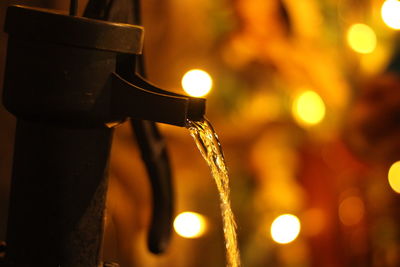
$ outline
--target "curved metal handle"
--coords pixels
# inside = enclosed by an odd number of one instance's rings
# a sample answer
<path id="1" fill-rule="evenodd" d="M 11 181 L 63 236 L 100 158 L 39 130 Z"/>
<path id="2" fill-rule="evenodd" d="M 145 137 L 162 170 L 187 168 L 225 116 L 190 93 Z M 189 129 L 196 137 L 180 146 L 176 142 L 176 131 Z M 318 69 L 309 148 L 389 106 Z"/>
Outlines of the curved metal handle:
<path id="1" fill-rule="evenodd" d="M 134 130 L 151 183 L 153 199 L 153 206 L 151 223 L 148 235 L 148 246 L 150 251 L 157 254 L 163 252 L 166 248 L 170 239 L 172 227 L 172 222 L 174 210 L 173 199 L 172 178 L 170 164 L 165 141 L 154 122 L 138 120 L 131 120 L 131 124 Z"/>

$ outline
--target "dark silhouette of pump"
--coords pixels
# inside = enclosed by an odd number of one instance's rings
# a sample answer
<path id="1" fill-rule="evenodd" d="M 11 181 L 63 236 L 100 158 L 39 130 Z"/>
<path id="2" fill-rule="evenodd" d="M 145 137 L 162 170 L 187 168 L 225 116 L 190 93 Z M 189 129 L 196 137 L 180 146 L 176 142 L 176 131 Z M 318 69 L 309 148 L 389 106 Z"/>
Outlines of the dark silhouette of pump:
<path id="1" fill-rule="evenodd" d="M 3 97 L 4 107 L 17 117 L 17 121 L 7 237 L 6 259 L 2 266 L 74 266 L 97 267 L 100 263 L 100 248 L 102 239 L 104 206 L 107 187 L 107 167 L 113 130 L 111 126 L 131 118 L 150 177 L 153 191 L 154 209 L 152 222 L 149 233 L 149 249 L 157 254 L 164 250 L 170 236 L 173 207 L 169 164 L 164 142 L 153 122 L 158 122 L 185 127 L 188 120 L 202 120 L 205 110 L 205 100 L 172 93 L 152 85 L 139 75 L 140 69 L 138 55 L 142 54 L 143 28 L 126 19 L 126 23 L 105 21 L 113 17 L 111 1 L 89 1 L 84 17 L 74 16 L 77 2 L 72 0 L 71 15 L 62 14 L 54 11 L 23 6 L 9 6 L 4 29 L 9 35 Z"/>

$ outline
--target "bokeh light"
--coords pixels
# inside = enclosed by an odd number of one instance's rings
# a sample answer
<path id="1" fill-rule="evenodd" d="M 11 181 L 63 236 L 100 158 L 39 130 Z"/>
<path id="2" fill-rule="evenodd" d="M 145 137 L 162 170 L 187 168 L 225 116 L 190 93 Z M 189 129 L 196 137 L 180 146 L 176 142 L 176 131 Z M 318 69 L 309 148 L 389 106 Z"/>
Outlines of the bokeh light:
<path id="1" fill-rule="evenodd" d="M 208 73 L 203 70 L 198 69 L 194 69 L 185 73 L 183 77 L 181 82 L 182 86 L 186 93 L 187 93 L 191 96 L 197 97 L 201 97 L 207 95 L 210 91 L 212 87 L 213 82 L 211 77 Z"/>
<path id="2" fill-rule="evenodd" d="M 365 211 L 364 203 L 360 197 L 356 196 L 350 196 L 342 200 L 342 201 L 339 206 L 339 218 L 341 222 L 345 225 L 350 226 L 358 224 L 362 219 L 364 215 Z"/>
<path id="3" fill-rule="evenodd" d="M 388 174 L 388 179 L 390 187 L 397 193 L 400 193 L 400 161 L 396 161 L 398 162 L 393 163 L 390 168 Z"/>
<path id="4" fill-rule="evenodd" d="M 387 0 L 382 4 L 381 11 L 381 16 L 384 22 L 388 27 L 396 30 L 400 30 L 400 1 L 394 0 Z"/>
<path id="5" fill-rule="evenodd" d="M 315 236 L 323 232 L 326 228 L 328 224 L 328 220 L 326 212 L 321 208 L 311 208 L 303 212 L 301 219 L 302 217 L 301 223 L 302 221 L 302 234 L 306 236 Z"/>
<path id="6" fill-rule="evenodd" d="M 363 24 L 354 24 L 348 29 L 347 34 L 347 41 L 349 45 L 352 49 L 358 53 L 364 54 L 368 54 L 373 52 L 375 50 L 377 43 L 376 35 L 372 28 L 367 25 Z"/>
<path id="7" fill-rule="evenodd" d="M 175 219 L 173 225 L 176 233 L 181 236 L 187 238 L 197 238 L 201 236 L 205 233 L 207 226 L 206 220 L 205 217 L 198 213 L 192 212 L 183 212 L 178 215 Z"/>
<path id="8" fill-rule="evenodd" d="M 270 231 L 273 240 L 278 243 L 281 244 L 286 244 L 291 242 L 295 240 L 296 239 L 300 232 L 301 227 L 300 220 L 295 216 L 291 214 L 285 214 L 278 216 L 273 222 Z"/>
<path id="9" fill-rule="evenodd" d="M 313 125 L 317 124 L 321 122 L 325 116 L 325 105 L 323 101 L 319 95 L 316 92 L 309 90 L 303 92 L 296 97 L 292 107 L 293 116 L 300 125 Z"/>

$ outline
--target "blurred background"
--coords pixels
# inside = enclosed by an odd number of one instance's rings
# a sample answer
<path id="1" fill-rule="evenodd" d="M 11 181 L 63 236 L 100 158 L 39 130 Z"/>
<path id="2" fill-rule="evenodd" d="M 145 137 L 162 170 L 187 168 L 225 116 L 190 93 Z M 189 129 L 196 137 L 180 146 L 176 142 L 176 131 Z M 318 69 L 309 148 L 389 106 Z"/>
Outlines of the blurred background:
<path id="1" fill-rule="evenodd" d="M 190 94 L 201 95 L 200 90 L 211 88 L 207 96 L 207 115 L 220 137 L 229 169 L 232 204 L 238 227 L 238 239 L 243 267 L 327 266 L 400 266 L 400 162 L 400 90 L 400 0 L 304 0 L 300 1 L 278 0 L 147 0 L 142 2 L 142 13 L 145 30 L 145 57 L 149 80 L 167 90 L 183 93 L 183 86 Z M 161 255 L 153 255 L 146 250 L 146 238 L 152 205 L 148 179 L 129 125 L 124 124 L 116 128 L 112 151 L 106 217 L 106 230 L 103 252 L 105 260 L 118 262 L 123 267 L 145 266 L 150 267 L 175 266 L 180 267 L 225 266 L 225 252 L 217 189 L 210 173 L 186 128 L 159 125 L 166 138 L 173 167 L 176 215 L 184 213 L 176 222 L 173 236 L 167 252 Z M 0 241 L 5 239 L 15 120 L 4 108 L 0 106 Z M 1 0 L 0 5 L 0 27 L 3 27 L 6 7 L 10 4 L 22 4 L 68 11 L 69 0 L 33 0 L 19 1 Z M 0 83 L 3 77 L 7 35 L 0 32 Z M 80 13 L 87 1 L 80 1 Z"/>

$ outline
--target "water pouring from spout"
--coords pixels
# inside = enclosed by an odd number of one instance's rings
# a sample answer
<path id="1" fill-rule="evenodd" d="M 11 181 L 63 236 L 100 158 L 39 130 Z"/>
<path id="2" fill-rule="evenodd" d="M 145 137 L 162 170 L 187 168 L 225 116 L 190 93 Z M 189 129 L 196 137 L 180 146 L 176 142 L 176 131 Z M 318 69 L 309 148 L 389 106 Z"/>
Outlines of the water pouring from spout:
<path id="1" fill-rule="evenodd" d="M 219 193 L 221 210 L 222 214 L 224 235 L 227 254 L 227 266 L 232 267 L 240 267 L 240 256 L 237 243 L 236 225 L 230 202 L 230 196 L 229 179 L 222 148 L 217 135 L 209 121 L 205 119 L 201 121 L 188 121 L 188 128 L 197 145 L 198 149 L 209 166 L 213 177 L 216 183 Z"/>

